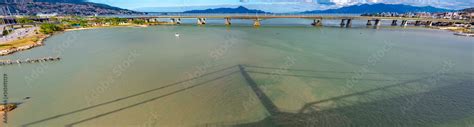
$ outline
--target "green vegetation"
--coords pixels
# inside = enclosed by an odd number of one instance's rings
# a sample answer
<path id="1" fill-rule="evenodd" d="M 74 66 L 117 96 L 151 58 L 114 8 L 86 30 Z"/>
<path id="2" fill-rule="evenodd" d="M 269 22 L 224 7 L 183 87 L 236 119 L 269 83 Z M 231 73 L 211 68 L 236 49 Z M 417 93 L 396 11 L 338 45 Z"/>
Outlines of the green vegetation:
<path id="1" fill-rule="evenodd" d="M 12 32 L 12 30 L 3 30 L 2 35 L 5 36 Z"/>
<path id="2" fill-rule="evenodd" d="M 72 27 L 87 27 L 88 25 L 88 21 L 83 19 L 74 20 L 70 20 L 66 19 L 65 20 L 61 20 L 61 22 L 63 25 L 64 26 L 67 28 Z"/>
<path id="3" fill-rule="evenodd" d="M 57 31 L 61 31 L 64 29 L 59 26 L 54 24 L 45 23 L 47 24 L 42 24 L 40 27 L 40 32 L 45 34 L 49 34 L 53 33 Z"/>
<path id="4" fill-rule="evenodd" d="M 120 18 L 114 17 L 116 18 L 112 18 L 100 19 L 98 20 L 102 20 L 106 23 L 110 23 L 112 25 L 120 25 L 118 24 L 127 22 L 127 20 L 122 18 Z"/>
<path id="5" fill-rule="evenodd" d="M 50 16 L 49 21 L 56 22 L 60 20 L 56 17 L 51 17 Z"/>
<path id="6" fill-rule="evenodd" d="M 73 18 L 66 19 L 62 19 L 61 22 L 61 26 L 66 29 L 76 27 L 85 27 L 98 26 L 107 25 L 116 26 L 120 25 L 124 23 L 128 23 L 139 24 L 141 25 L 146 24 L 145 20 L 135 20 L 132 22 L 128 22 L 130 21 L 125 18 L 119 18 L 117 17 L 111 18 L 95 17 L 89 18 L 71 17 Z"/>
<path id="7" fill-rule="evenodd" d="M 29 24 L 35 22 L 33 20 L 26 18 L 21 18 L 17 19 L 18 22 L 22 24 Z"/>
<path id="8" fill-rule="evenodd" d="M 111 18 L 105 17 L 65 17 L 61 18 L 54 18 L 49 20 L 56 20 L 56 23 L 51 23 L 41 24 L 39 32 L 46 34 L 50 34 L 59 31 L 76 28 L 100 27 L 115 26 L 126 26 L 147 25 L 153 25 L 164 24 L 167 22 L 162 22 L 156 21 L 152 22 L 148 22 L 145 20 L 141 19 L 129 20 L 126 18 L 121 18 L 115 17 Z M 31 22 L 25 19 L 21 21 L 27 22 Z"/>
<path id="9" fill-rule="evenodd" d="M 133 20 L 133 22 L 131 23 L 136 24 L 140 24 L 141 25 L 146 23 L 145 20 L 137 19 L 138 20 Z"/>

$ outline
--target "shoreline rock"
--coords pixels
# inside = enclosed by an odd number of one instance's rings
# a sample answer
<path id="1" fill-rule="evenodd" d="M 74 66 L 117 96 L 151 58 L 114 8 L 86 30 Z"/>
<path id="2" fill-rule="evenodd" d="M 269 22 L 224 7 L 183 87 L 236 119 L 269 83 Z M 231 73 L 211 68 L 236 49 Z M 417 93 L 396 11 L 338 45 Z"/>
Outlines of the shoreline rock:
<path id="1" fill-rule="evenodd" d="M 9 49 L 1 50 L 0 51 L 0 56 L 4 56 L 12 54 L 17 52 L 31 49 L 35 47 L 43 46 L 44 45 L 43 41 L 52 35 L 46 35 L 43 37 L 39 38 L 37 42 L 33 44 L 29 45 L 27 45 L 19 47 L 14 47 Z"/>

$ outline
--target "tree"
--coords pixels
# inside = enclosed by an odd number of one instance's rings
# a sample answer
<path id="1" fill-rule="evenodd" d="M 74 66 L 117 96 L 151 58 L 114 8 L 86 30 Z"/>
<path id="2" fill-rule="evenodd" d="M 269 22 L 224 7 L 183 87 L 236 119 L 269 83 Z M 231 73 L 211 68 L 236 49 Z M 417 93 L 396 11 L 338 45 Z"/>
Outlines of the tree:
<path id="1" fill-rule="evenodd" d="M 51 22 L 56 22 L 61 21 L 56 17 L 50 17 L 49 20 Z"/>
<path id="2" fill-rule="evenodd" d="M 88 21 L 83 19 L 72 19 L 74 20 L 64 19 L 66 20 L 62 20 L 61 23 L 64 25 L 62 26 L 72 27 L 72 26 L 76 27 L 78 26 L 83 27 L 87 27 L 88 25 Z"/>
<path id="3" fill-rule="evenodd" d="M 43 23 L 40 27 L 40 32 L 45 34 L 49 34 L 53 33 L 57 31 L 62 31 L 62 28 L 57 25 L 48 23 L 44 24 Z"/>
<path id="4" fill-rule="evenodd" d="M 19 23 L 23 24 L 27 24 L 35 22 L 34 21 L 30 19 L 24 17 L 22 18 L 17 19 Z"/>
<path id="5" fill-rule="evenodd" d="M 115 17 L 113 18 L 109 18 L 105 19 L 105 22 L 107 22 L 111 24 L 112 25 L 118 25 L 123 22 L 126 22 L 126 19 Z"/>
<path id="6" fill-rule="evenodd" d="M 88 21 L 82 19 L 80 20 L 79 20 L 77 24 L 74 25 L 78 25 L 82 27 L 87 27 L 88 25 Z"/>
<path id="7" fill-rule="evenodd" d="M 145 21 L 140 19 L 136 19 L 138 20 L 133 20 L 133 23 L 136 24 L 145 24 Z"/>
<path id="8" fill-rule="evenodd" d="M 7 29 L 3 30 L 2 35 L 5 36 L 9 34 L 10 32 L 11 34 L 11 30 L 5 30 Z"/>

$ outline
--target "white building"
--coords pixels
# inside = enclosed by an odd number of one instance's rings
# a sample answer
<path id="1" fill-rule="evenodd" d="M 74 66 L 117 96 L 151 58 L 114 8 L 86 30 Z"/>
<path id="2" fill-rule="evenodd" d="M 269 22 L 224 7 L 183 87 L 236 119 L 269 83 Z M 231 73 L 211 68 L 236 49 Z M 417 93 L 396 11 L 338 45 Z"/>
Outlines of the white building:
<path id="1" fill-rule="evenodd" d="M 51 17 L 59 15 L 57 13 L 53 13 L 49 14 L 38 13 L 36 16 L 44 18 L 48 18 Z"/>

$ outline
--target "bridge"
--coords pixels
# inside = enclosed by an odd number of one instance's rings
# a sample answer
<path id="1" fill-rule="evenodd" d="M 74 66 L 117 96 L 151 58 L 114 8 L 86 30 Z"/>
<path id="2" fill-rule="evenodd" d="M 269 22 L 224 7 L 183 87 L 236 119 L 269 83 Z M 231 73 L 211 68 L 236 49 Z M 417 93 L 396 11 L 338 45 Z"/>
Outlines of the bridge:
<path id="1" fill-rule="evenodd" d="M 461 23 L 465 24 L 470 23 L 474 23 L 474 21 L 470 20 L 454 20 L 450 19 L 430 18 L 424 18 L 402 17 L 381 17 L 359 16 L 328 15 L 299 14 L 260 14 L 256 15 L 248 14 L 178 14 L 174 15 L 164 15 L 148 16 L 150 15 L 134 16 L 132 15 L 119 18 L 124 18 L 130 21 L 137 20 L 143 20 L 146 22 L 158 22 L 158 19 L 170 19 L 170 24 L 181 24 L 181 19 L 196 19 L 198 25 L 202 25 L 206 24 L 206 19 L 222 19 L 225 25 L 232 25 L 231 19 L 235 19 L 254 20 L 253 26 L 260 26 L 262 20 L 271 19 L 305 19 L 314 20 L 310 25 L 317 26 L 323 26 L 323 20 L 340 20 L 340 27 L 351 27 L 354 20 L 362 20 L 367 21 L 367 26 L 380 26 L 384 20 L 387 21 L 392 21 L 390 25 L 395 26 L 399 25 L 402 26 L 406 26 L 409 24 L 414 24 L 415 26 L 419 26 L 423 25 L 428 27 L 433 25 L 433 23 L 444 23 L 448 24 Z M 18 24 L 17 19 L 13 17 L 0 17 L 0 24 Z M 51 21 L 50 18 L 41 18 L 37 17 L 31 19 L 38 22 L 47 22 Z"/>
<path id="2" fill-rule="evenodd" d="M 145 16 L 127 17 L 127 19 L 132 20 L 139 19 L 144 20 L 147 22 L 152 22 L 157 21 L 160 19 L 166 18 L 170 19 L 172 24 L 181 24 L 181 19 L 197 19 L 197 24 L 202 25 L 206 24 L 206 19 L 223 19 L 223 23 L 226 25 L 231 25 L 231 19 L 245 19 L 254 21 L 254 26 L 261 26 L 261 20 L 270 19 L 305 19 L 309 19 L 314 21 L 310 25 L 317 26 L 323 26 L 323 20 L 341 20 L 340 27 L 352 27 L 352 20 L 367 20 L 367 26 L 380 26 L 382 22 L 380 22 L 385 20 L 392 21 L 391 26 L 397 26 L 400 20 L 400 26 L 407 26 L 411 21 L 415 26 L 419 26 L 423 25 L 428 26 L 432 26 L 434 22 L 451 23 L 469 23 L 473 21 L 461 20 L 444 19 L 434 18 L 422 18 L 400 17 L 380 17 L 358 16 L 347 16 L 313 15 L 278 15 L 274 14 L 270 15 L 247 15 L 243 14 L 241 15 L 237 14 L 231 15 L 216 15 L 172 15 L 150 16 Z"/>

